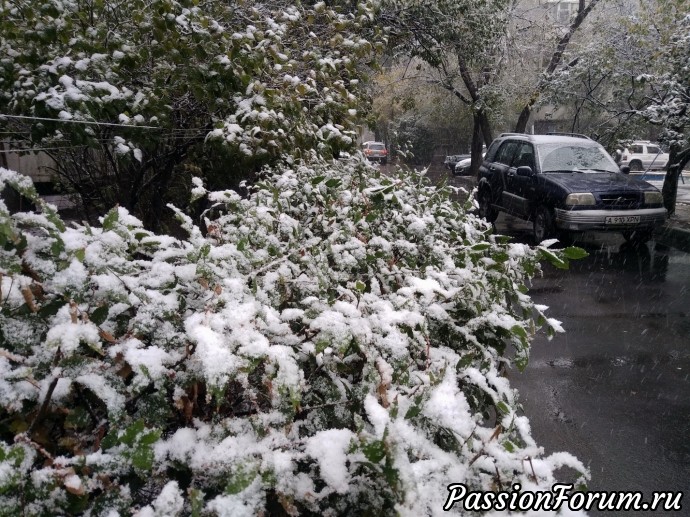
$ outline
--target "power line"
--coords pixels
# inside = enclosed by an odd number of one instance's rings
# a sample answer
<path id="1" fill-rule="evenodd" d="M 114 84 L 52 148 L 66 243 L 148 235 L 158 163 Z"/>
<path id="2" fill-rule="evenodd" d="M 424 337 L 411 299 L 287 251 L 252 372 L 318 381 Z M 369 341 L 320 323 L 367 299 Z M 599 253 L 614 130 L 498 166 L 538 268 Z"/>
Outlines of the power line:
<path id="1" fill-rule="evenodd" d="M 0 114 L 0 119 L 7 118 L 21 120 L 27 120 L 51 122 L 66 123 L 91 125 L 132 129 L 150 129 L 162 131 L 168 129 L 163 127 L 157 126 L 133 125 L 119 124 L 115 123 L 70 119 L 59 119 L 43 117 L 20 115 Z M 207 131 L 203 128 L 170 128 L 171 131 L 186 132 L 192 131 L 196 132 Z"/>
<path id="2" fill-rule="evenodd" d="M 0 114 L 0 118 L 6 118 L 22 120 L 29 120 L 53 122 L 68 123 L 114 127 L 130 128 L 153 129 L 158 130 L 165 129 L 158 126 L 135 126 L 113 123 L 92 121 L 69 119 L 57 119 L 44 117 L 28 116 L 20 115 Z"/>
<path id="3" fill-rule="evenodd" d="M 44 151 L 61 150 L 69 149 L 73 149 L 81 147 L 88 147 L 84 145 L 82 146 L 73 146 L 55 147 L 33 148 L 11 149 L 0 149 L 0 154 L 18 153 L 24 153 Z"/>

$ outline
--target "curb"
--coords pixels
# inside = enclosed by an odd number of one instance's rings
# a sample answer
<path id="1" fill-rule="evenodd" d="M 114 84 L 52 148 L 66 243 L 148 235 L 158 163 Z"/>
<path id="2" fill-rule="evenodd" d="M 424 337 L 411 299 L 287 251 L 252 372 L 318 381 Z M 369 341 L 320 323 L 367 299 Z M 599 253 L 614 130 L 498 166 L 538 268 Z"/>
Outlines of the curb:
<path id="1" fill-rule="evenodd" d="M 690 252 L 690 230 L 670 225 L 664 225 L 655 231 L 654 235 L 656 242 L 666 246 L 672 247 L 686 252 Z"/>

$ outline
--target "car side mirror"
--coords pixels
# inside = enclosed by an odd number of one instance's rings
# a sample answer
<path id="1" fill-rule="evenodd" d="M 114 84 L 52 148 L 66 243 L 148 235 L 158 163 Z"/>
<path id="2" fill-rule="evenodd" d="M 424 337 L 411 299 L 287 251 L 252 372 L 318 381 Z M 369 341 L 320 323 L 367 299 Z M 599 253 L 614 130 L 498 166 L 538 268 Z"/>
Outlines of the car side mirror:
<path id="1" fill-rule="evenodd" d="M 534 172 L 530 166 L 521 166 L 516 169 L 516 174 L 519 176 L 526 177 L 530 177 L 534 176 Z"/>
<path id="2" fill-rule="evenodd" d="M 629 174 L 630 172 L 630 167 L 626 165 L 624 165 L 620 167 L 620 171 L 624 174 Z"/>

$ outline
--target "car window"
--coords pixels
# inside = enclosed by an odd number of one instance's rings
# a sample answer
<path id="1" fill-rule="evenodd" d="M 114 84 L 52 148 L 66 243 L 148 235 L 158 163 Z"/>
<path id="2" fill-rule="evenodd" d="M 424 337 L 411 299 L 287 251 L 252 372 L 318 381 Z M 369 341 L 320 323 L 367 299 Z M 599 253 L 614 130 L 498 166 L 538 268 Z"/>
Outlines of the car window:
<path id="1" fill-rule="evenodd" d="M 648 145 L 647 148 L 647 152 L 653 154 L 660 154 L 661 152 L 660 148 L 656 146 Z"/>
<path id="2" fill-rule="evenodd" d="M 510 165 L 520 142 L 508 141 L 503 144 L 498 151 L 496 157 L 494 161 L 500 163 L 507 165 Z"/>
<path id="3" fill-rule="evenodd" d="M 381 150 L 385 149 L 385 145 L 383 144 L 370 144 L 369 147 L 370 149 L 375 150 Z"/>
<path id="4" fill-rule="evenodd" d="M 611 157 L 601 148 L 597 146 L 570 144 L 541 144 L 539 148 L 541 171 L 545 173 L 554 172 L 619 172 L 619 169 Z"/>
<path id="5" fill-rule="evenodd" d="M 644 152 L 643 146 L 641 145 L 632 145 L 631 148 L 630 147 L 632 153 L 639 154 L 643 154 Z"/>
<path id="6" fill-rule="evenodd" d="M 534 156 L 534 151 L 533 146 L 529 143 L 522 143 L 515 154 L 511 166 L 517 168 L 523 166 L 530 166 L 534 171 L 535 167 Z"/>
<path id="7" fill-rule="evenodd" d="M 485 156 L 485 159 L 490 162 L 493 162 L 496 153 L 500 144 L 500 141 L 494 141 L 489 147 L 489 148 Z"/>

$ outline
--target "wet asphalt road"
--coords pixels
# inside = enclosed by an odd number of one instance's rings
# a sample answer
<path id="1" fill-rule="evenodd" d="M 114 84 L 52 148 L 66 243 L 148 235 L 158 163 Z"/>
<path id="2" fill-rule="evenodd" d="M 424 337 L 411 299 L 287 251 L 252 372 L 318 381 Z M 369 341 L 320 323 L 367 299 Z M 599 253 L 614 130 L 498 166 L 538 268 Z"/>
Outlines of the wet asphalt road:
<path id="1" fill-rule="evenodd" d="M 575 454 L 591 471 L 590 490 L 640 490 L 648 499 L 652 491 L 685 490 L 685 508 L 690 502 L 690 316 L 690 255 L 671 249 L 659 249 L 652 243 L 640 248 L 631 248 L 619 236 L 589 235 L 579 244 L 590 252 L 589 258 L 571 263 L 570 271 L 562 271 L 547 267 L 543 277 L 534 281 L 531 294 L 534 300 L 550 307 L 549 314 L 561 321 L 566 331 L 549 342 L 542 335 L 533 342 L 530 363 L 523 374 L 514 371 L 510 380 L 520 394 L 525 413 L 531 420 L 535 440 L 549 452 L 564 450 Z"/>
<path id="2" fill-rule="evenodd" d="M 533 342 L 530 363 L 524 373 L 511 372 L 511 383 L 519 392 L 525 413 L 530 419 L 534 437 L 547 453 L 567 451 L 578 457 L 591 471 L 590 490 L 633 490 L 642 492 L 645 500 L 650 500 L 653 491 L 684 491 L 683 510 L 675 515 L 690 515 L 690 255 L 652 242 L 642 247 L 629 246 L 619 234 L 591 233 L 572 243 L 587 249 L 589 258 L 573 262 L 566 272 L 545 265 L 543 277 L 533 281 L 530 294 L 536 302 L 550 307 L 548 315 L 561 321 L 566 332 L 549 341 L 541 334 Z M 501 215 L 496 224 L 497 230 L 522 242 L 532 243 L 530 226 L 516 219 Z M 475 181 L 470 178 L 451 178 L 450 183 L 471 190 Z M 447 173 L 431 172 L 431 178 L 449 177 Z M 663 515 L 647 511 L 638 515 Z M 567 482 L 569 476 L 565 471 L 561 477 Z"/>

